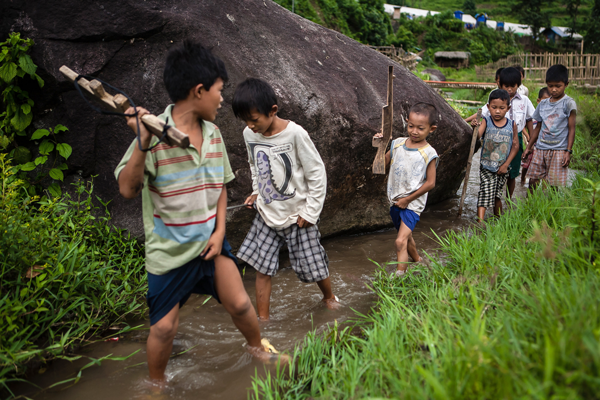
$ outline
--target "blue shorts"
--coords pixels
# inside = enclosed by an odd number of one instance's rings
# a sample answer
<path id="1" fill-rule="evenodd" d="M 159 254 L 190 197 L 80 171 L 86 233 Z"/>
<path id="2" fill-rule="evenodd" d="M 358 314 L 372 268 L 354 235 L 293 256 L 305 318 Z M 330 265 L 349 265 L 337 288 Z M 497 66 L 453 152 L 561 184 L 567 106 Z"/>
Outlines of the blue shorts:
<path id="1" fill-rule="evenodd" d="M 399 231 L 401 223 L 402 222 L 413 232 L 416 225 L 420 218 L 418 214 L 412 210 L 406 209 L 401 209 L 395 205 L 390 207 L 390 215 L 397 231 Z"/>
<path id="2" fill-rule="evenodd" d="M 178 304 L 181 308 L 193 293 L 213 296 L 220 304 L 220 300 L 214 284 L 215 268 L 214 260 L 206 261 L 200 255 L 182 266 L 172 270 L 162 275 L 156 275 L 148 272 L 148 285 L 147 302 L 150 312 L 150 322 L 152 326 L 159 321 Z M 221 254 L 231 258 L 237 265 L 237 260 L 231 252 L 231 247 L 227 240 L 224 238 Z"/>

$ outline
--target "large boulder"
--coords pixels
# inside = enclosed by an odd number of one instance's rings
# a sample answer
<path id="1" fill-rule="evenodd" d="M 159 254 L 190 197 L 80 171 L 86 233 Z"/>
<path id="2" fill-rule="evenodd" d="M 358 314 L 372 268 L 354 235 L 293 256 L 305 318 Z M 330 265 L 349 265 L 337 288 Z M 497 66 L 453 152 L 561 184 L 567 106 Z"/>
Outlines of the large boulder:
<path id="1" fill-rule="evenodd" d="M 404 120 L 411 105 L 417 102 L 429 102 L 437 107 L 441 118 L 438 129 L 429 140 L 440 156 L 436 187 L 430 194 L 430 204 L 454 196 L 464 175 L 471 130 L 445 101 L 411 72 L 375 51 L 339 33 L 322 27 L 292 13 L 269 0 L 230 0 L 208 1 L 186 0 L 106 0 L 101 2 L 10 0 L 0 4 L 2 38 L 13 30 L 35 40 L 32 56 L 47 84 L 41 92 L 31 89 L 36 102 L 34 128 L 62 123 L 70 129 L 65 138 L 75 149 L 68 163 L 70 176 L 95 176 L 95 193 L 105 200 L 109 200 L 114 222 L 138 235 L 142 234 L 141 199 L 127 200 L 120 197 L 112 172 L 134 137 L 121 118 L 101 115 L 91 111 L 58 70 L 63 64 L 80 73 L 97 76 L 128 93 L 136 103 L 160 114 L 170 101 L 161 81 L 164 61 L 168 50 L 188 37 L 200 41 L 225 62 L 230 78 L 223 93 L 224 104 L 215 123 L 221 128 L 236 178 L 229 186 L 229 204 L 240 204 L 251 191 L 251 180 L 242 133 L 245 124 L 234 118 L 230 105 L 235 86 L 247 77 L 260 77 L 271 83 L 280 99 L 280 116 L 297 122 L 309 132 L 327 167 L 328 191 L 320 224 L 323 235 L 376 229 L 389 224 L 384 175 L 372 175 L 371 167 L 376 150 L 371 143 L 372 136 L 381 128 L 381 108 L 386 102 L 387 66 L 395 65 L 394 96 L 394 137 L 405 135 Z M 253 212 L 242 209 L 228 215 L 228 236 L 238 245 L 250 224 Z"/>

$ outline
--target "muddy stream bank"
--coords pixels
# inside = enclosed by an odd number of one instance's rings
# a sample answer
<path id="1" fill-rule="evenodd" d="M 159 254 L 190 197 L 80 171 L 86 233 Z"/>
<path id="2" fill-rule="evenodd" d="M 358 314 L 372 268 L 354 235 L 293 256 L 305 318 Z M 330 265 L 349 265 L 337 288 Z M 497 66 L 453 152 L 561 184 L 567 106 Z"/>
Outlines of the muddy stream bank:
<path id="1" fill-rule="evenodd" d="M 323 244 L 329 256 L 332 284 L 344 307 L 333 312 L 320 305 L 320 293 L 316 285 L 306 285 L 298 281 L 287 260 L 273 281 L 273 290 L 271 304 L 271 321 L 261 327 L 262 333 L 280 351 L 291 353 L 295 345 L 311 330 L 324 331 L 335 319 L 339 323 L 355 317 L 353 309 L 361 313 L 368 313 L 376 298 L 366 286 L 377 267 L 370 259 L 382 264 L 395 259 L 394 242 L 396 231 L 391 229 L 373 233 L 324 239 Z M 264 373 L 263 365 L 252 359 L 245 351 L 243 337 L 235 328 L 222 306 L 212 299 L 204 304 L 206 297 L 194 295 L 181 310 L 179 330 L 175 340 L 174 352 L 178 353 L 195 346 L 194 348 L 170 361 L 167 370 L 171 383 L 167 398 L 176 399 L 246 399 L 254 372 Z M 14 388 L 16 393 L 42 400 L 94 400 L 147 398 L 147 365 L 137 365 L 146 361 L 145 342 L 149 330 L 141 330 L 126 335 L 117 342 L 105 342 L 84 347 L 80 353 L 96 359 L 111 353 L 115 356 L 125 356 L 141 348 L 141 352 L 122 362 L 108 361 L 83 371 L 81 380 L 75 385 L 65 389 L 66 384 L 40 393 L 30 386 L 20 385 Z M 473 223 L 476 213 L 479 161 L 475 159 L 462 218 L 456 218 L 459 197 L 426 208 L 413 235 L 420 253 L 436 254 L 438 246 L 433 239 L 432 231 L 439 235 L 450 229 L 463 229 Z M 90 361 L 86 359 L 71 363 L 61 360 L 52 363 L 46 371 L 33 377 L 32 382 L 42 387 L 74 377 L 82 366 Z M 247 269 L 243 280 L 251 299 L 255 300 L 254 271 Z M 526 191 L 517 178 L 516 196 L 524 196 Z M 389 265 L 388 270 L 393 271 L 396 267 Z"/>

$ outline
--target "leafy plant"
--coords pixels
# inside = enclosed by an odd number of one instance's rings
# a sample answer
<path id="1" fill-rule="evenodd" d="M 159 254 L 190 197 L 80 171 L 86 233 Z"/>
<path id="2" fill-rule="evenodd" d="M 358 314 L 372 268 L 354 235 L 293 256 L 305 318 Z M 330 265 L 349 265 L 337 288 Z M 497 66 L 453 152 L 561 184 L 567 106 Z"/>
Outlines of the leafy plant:
<path id="1" fill-rule="evenodd" d="M 143 247 L 125 231 L 114 228 L 109 224 L 110 218 L 104 202 L 102 209 L 94 205 L 93 189 L 93 182 L 79 183 L 74 186 L 74 198 L 67 194 L 60 198 L 40 200 L 37 196 L 30 196 L 23 182 L 14 173 L 7 154 L 0 154 L 0 333 L 0 386 L 5 386 L 19 375 L 25 373 L 30 362 L 34 359 L 44 361 L 70 352 L 83 340 L 103 333 L 107 328 L 116 324 L 128 330 L 125 318 L 140 318 L 145 311 L 144 292 L 146 288 Z"/>
<path id="2" fill-rule="evenodd" d="M 0 82 L 2 90 L 2 99 L 6 110 L 0 114 L 0 148 L 5 149 L 14 141 L 14 135 L 25 136 L 25 130 L 31 123 L 33 115 L 32 110 L 34 103 L 30 98 L 28 93 L 19 87 L 19 79 L 27 76 L 37 82 L 39 86 L 43 88 L 44 82 L 40 76 L 36 74 L 37 67 L 27 53 L 34 43 L 32 39 L 21 39 L 20 33 L 10 33 L 9 38 L 4 42 L 0 43 Z"/>

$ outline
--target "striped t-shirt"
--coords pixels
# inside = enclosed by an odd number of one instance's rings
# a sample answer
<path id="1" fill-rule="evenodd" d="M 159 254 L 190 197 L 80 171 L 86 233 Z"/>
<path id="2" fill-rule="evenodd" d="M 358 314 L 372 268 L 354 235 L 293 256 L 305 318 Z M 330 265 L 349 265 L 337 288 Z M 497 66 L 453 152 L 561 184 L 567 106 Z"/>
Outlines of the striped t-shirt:
<path id="1" fill-rule="evenodd" d="M 145 234 L 146 270 L 153 274 L 161 275 L 181 266 L 200 255 L 205 248 L 208 240 L 214 230 L 218 199 L 225 184 L 235 178 L 231 168 L 220 132 L 217 126 L 204 120 L 202 124 L 203 141 L 200 153 L 192 144 L 186 149 L 162 143 L 146 154 L 144 186 L 142 190 L 142 203 Z M 115 170 L 116 180 L 129 160 L 138 143 L 135 139 Z M 171 114 L 173 105 L 171 105 L 158 117 L 164 121 L 168 119 L 168 125 L 175 126 Z M 154 137 L 152 141 L 153 145 L 159 140 Z"/>

